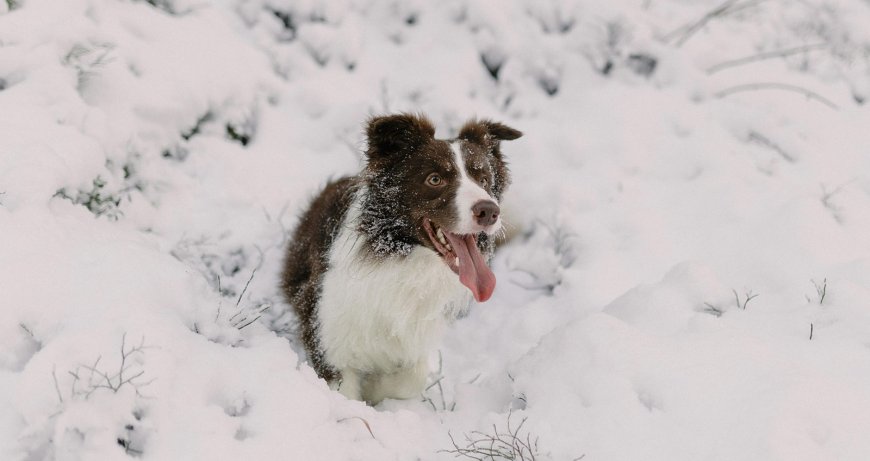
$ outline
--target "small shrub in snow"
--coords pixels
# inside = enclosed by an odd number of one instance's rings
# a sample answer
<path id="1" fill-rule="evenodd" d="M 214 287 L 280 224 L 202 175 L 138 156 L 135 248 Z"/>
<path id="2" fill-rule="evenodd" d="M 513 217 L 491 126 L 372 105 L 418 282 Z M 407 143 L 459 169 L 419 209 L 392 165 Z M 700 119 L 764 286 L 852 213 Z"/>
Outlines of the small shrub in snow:
<path id="1" fill-rule="evenodd" d="M 195 239 L 187 238 L 181 239 L 169 253 L 175 258 L 200 272 L 207 282 L 218 292 L 219 300 L 214 311 L 204 312 L 189 324 L 191 330 L 206 337 L 211 341 L 221 344 L 238 345 L 241 341 L 238 331 L 247 327 L 258 321 L 274 305 L 268 297 L 260 297 L 253 299 L 248 293 L 248 288 L 265 260 L 263 251 L 259 246 L 247 247 L 228 245 L 204 236 Z M 227 307 L 224 298 L 232 299 L 232 307 Z M 284 245 L 282 240 L 279 245 Z"/>
<path id="2" fill-rule="evenodd" d="M 206 236 L 195 238 L 186 237 L 178 241 L 170 253 L 175 258 L 200 272 L 212 287 L 216 288 L 221 296 L 237 297 L 250 282 L 249 280 L 244 286 L 240 285 L 245 279 L 236 279 L 238 285 L 231 282 L 242 274 L 242 270 L 250 265 L 252 260 L 250 256 L 252 250 L 239 246 L 224 245 L 218 240 L 212 239 Z M 256 245 L 253 249 L 259 254 L 259 258 L 254 266 L 250 276 L 263 264 L 263 252 Z"/>
<path id="3" fill-rule="evenodd" d="M 101 68 L 112 62 L 113 58 L 112 53 L 115 46 L 110 43 L 86 43 L 88 44 L 76 43 L 64 57 L 63 62 L 66 65 L 71 67 L 77 71 L 77 83 L 76 88 L 80 93 L 84 91 L 91 78 L 99 72 Z"/>
<path id="4" fill-rule="evenodd" d="M 217 276 L 217 288 L 220 298 L 214 317 L 201 322 L 194 322 L 191 329 L 196 333 L 205 336 L 211 341 L 232 346 L 236 346 L 243 342 L 239 332 L 259 320 L 268 309 L 272 308 L 272 302 L 266 301 L 242 305 L 242 301 L 259 266 L 252 270 L 251 274 L 237 298 L 234 307 L 231 311 L 225 311 L 223 307 L 223 300 L 226 293 L 221 286 L 221 277 Z"/>
<path id="5" fill-rule="evenodd" d="M 818 304 L 821 305 L 823 304 L 826 296 L 827 290 L 827 277 L 821 283 L 814 281 L 816 280 L 811 280 L 811 282 L 814 286 L 817 294 Z M 807 300 L 810 301 L 809 297 L 807 297 Z"/>
<path id="6" fill-rule="evenodd" d="M 127 345 L 125 333 L 121 340 L 118 363 L 107 367 L 102 366 L 102 355 L 91 363 L 78 365 L 60 380 L 55 369 L 51 370 L 58 404 L 57 410 L 43 419 L 38 419 L 23 432 L 21 439 L 33 459 L 54 459 L 60 454 L 79 452 L 86 441 L 92 452 L 105 454 L 113 452 L 120 446 L 128 456 L 140 456 L 150 430 L 149 425 L 144 419 L 145 411 L 142 405 L 144 397 L 141 390 L 154 380 L 144 380 L 145 371 L 142 366 L 143 355 L 148 348 L 143 337 L 138 344 Z M 97 455 L 94 459 L 104 459 Z"/>
<path id="7" fill-rule="evenodd" d="M 115 194 L 106 192 L 105 189 L 107 183 L 102 177 L 98 176 L 92 181 L 92 188 L 88 191 L 80 190 L 76 192 L 71 192 L 64 188 L 57 191 L 55 196 L 67 199 L 73 202 L 84 206 L 96 216 L 105 216 L 111 220 L 118 220 L 123 214 L 119 208 L 121 201 L 121 197 Z"/>
<path id="8" fill-rule="evenodd" d="M 738 294 L 737 290 L 732 289 L 733 299 L 733 303 L 738 310 L 745 310 L 750 302 L 759 296 L 751 290 L 746 291 L 742 297 Z M 702 303 L 704 307 L 699 309 L 700 311 L 720 318 L 729 308 L 727 307 L 728 303 L 723 301 L 715 303 L 707 302 Z"/>
<path id="9" fill-rule="evenodd" d="M 213 121 L 215 117 L 213 111 L 207 111 L 195 121 L 194 125 L 187 130 L 180 133 L 180 141 L 170 146 L 163 149 L 162 154 L 163 158 L 182 162 L 186 160 L 190 152 L 187 144 L 193 137 L 201 134 L 204 128 L 207 123 Z"/>
<path id="10" fill-rule="evenodd" d="M 225 131 L 226 137 L 231 140 L 237 142 L 243 146 L 247 146 L 255 136 L 257 130 L 258 120 L 258 114 L 255 102 L 251 107 L 246 106 L 238 107 L 231 107 L 228 109 L 229 113 L 226 118 Z"/>
<path id="11" fill-rule="evenodd" d="M 449 432 L 448 434 L 454 448 L 441 451 L 452 454 L 457 458 L 470 459 L 481 461 L 497 461 L 501 460 L 516 461 L 531 461 L 548 459 L 540 450 L 538 437 L 523 429 L 528 418 L 523 418 L 520 423 L 514 426 L 512 420 L 512 412 L 509 412 L 504 430 L 494 424 L 489 432 L 473 431 L 464 436 L 465 444 L 461 446 Z M 585 455 L 574 459 L 574 461 L 582 459 Z"/>
<path id="12" fill-rule="evenodd" d="M 237 300 L 235 306 L 238 311 L 226 319 L 234 327 L 240 330 L 243 329 L 259 319 L 265 311 L 271 308 L 271 304 L 266 302 L 260 304 L 255 307 L 251 306 L 239 307 L 240 304 L 256 272 L 256 267 L 252 272 Z M 218 318 L 220 315 L 220 307 L 218 313 Z"/>
<path id="13" fill-rule="evenodd" d="M 646 77 L 652 76 L 658 66 L 658 58 L 648 52 L 636 50 L 632 39 L 631 26 L 624 21 L 614 19 L 607 21 L 601 28 L 591 30 L 596 36 L 586 48 L 585 55 L 595 70 L 606 76 L 610 75 L 617 69 L 626 68 L 636 74 Z"/>
<path id="14" fill-rule="evenodd" d="M 120 363 L 117 370 L 104 370 L 99 367 L 102 356 L 98 357 L 92 365 L 80 365 L 73 371 L 67 372 L 73 378 L 68 396 L 73 399 L 82 398 L 86 400 L 94 393 L 100 390 L 107 390 L 117 394 L 123 386 L 128 386 L 135 390 L 136 395 L 141 396 L 140 389 L 153 381 L 140 381 L 145 372 L 142 368 L 137 368 L 134 361 L 138 359 L 147 347 L 143 336 L 139 344 L 128 349 L 126 343 L 126 332 L 122 337 L 120 352 Z M 61 403 L 64 399 L 55 374 L 54 378 L 57 394 Z"/>
<path id="15" fill-rule="evenodd" d="M 239 332 L 259 320 L 267 310 L 273 306 L 269 301 L 256 304 L 241 306 L 237 305 L 230 313 L 226 311 L 219 305 L 214 317 L 202 322 L 194 322 L 191 329 L 195 333 L 203 335 L 212 342 L 236 347 L 242 343 L 243 339 Z"/>

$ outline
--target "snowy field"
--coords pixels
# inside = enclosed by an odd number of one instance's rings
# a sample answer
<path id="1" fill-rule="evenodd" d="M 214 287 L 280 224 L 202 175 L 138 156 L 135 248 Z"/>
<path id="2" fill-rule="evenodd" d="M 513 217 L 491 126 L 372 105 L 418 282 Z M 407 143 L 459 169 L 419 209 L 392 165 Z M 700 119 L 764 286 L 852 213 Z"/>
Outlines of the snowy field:
<path id="1" fill-rule="evenodd" d="M 353 0 L 0 0 L 0 461 L 84 460 L 526 460 L 870 460 L 870 109 L 870 2 L 863 0 L 447 0 L 438 2 Z M 450 137 L 471 116 L 491 117 L 525 132 L 522 139 L 504 145 L 515 179 L 505 201 L 513 238 L 496 253 L 496 295 L 451 326 L 432 362 L 431 385 L 419 399 L 366 406 L 330 391 L 308 366 L 294 333 L 294 319 L 277 290 L 283 247 L 300 211 L 328 178 L 359 171 L 365 118 L 395 111 L 425 111 L 438 126 L 438 137 Z"/>

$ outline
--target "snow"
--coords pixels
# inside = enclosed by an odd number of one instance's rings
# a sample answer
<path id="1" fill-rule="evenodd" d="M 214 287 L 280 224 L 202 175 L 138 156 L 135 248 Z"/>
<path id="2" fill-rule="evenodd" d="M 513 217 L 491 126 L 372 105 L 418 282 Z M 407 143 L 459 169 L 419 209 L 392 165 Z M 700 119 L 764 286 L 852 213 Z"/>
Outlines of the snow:
<path id="1" fill-rule="evenodd" d="M 737 2 L 696 29 L 687 28 L 724 3 L 718 0 L 415 1 L 163 0 L 3 0 L 0 7 L 0 460 L 242 459 L 371 460 L 455 459 L 452 445 L 511 425 L 538 442 L 536 459 L 675 460 L 862 460 L 870 458 L 870 161 L 870 111 L 870 7 L 861 0 Z M 436 123 L 439 137 L 450 137 L 470 116 L 491 117 L 523 131 L 524 137 L 501 146 L 512 166 L 513 184 L 503 201 L 512 239 L 495 254 L 496 293 L 450 327 L 432 359 L 431 385 L 421 398 L 369 407 L 331 392 L 304 361 L 291 312 L 276 288 L 287 234 L 318 186 L 361 168 L 362 123 L 368 116 L 394 111 L 424 111 Z M 796 48 L 791 54 L 724 67 L 721 63 Z"/>

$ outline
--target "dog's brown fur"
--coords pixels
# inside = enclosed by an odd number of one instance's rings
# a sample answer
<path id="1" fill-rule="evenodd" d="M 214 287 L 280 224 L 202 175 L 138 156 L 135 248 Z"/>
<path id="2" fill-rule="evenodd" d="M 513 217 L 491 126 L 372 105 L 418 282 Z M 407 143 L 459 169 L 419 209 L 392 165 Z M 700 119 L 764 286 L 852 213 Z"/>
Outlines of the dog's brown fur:
<path id="1" fill-rule="evenodd" d="M 281 285 L 282 290 L 298 315 L 302 341 L 312 366 L 321 378 L 331 381 L 338 377 L 337 372 L 324 362 L 316 330 L 316 315 L 315 311 L 320 292 L 320 280 L 328 268 L 327 255 L 331 242 L 337 235 L 352 197 L 353 191 L 358 182 L 358 178 L 346 177 L 330 183 L 325 188 L 312 202 L 306 212 L 302 215 L 298 225 L 293 234 L 286 256 Z"/>

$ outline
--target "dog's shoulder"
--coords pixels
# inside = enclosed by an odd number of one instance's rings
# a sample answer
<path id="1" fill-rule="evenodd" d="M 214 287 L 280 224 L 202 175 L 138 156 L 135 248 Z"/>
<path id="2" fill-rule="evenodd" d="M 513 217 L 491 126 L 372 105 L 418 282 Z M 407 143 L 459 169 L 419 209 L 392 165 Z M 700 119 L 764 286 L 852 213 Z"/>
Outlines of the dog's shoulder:
<path id="1" fill-rule="evenodd" d="M 298 288 L 314 276 L 322 274 L 327 268 L 326 256 L 333 241 L 339 233 L 339 229 L 345 217 L 360 183 L 359 177 L 347 176 L 330 182 L 314 197 L 306 211 L 302 214 L 294 231 L 287 251 L 282 283 L 287 293 L 292 298 Z"/>

